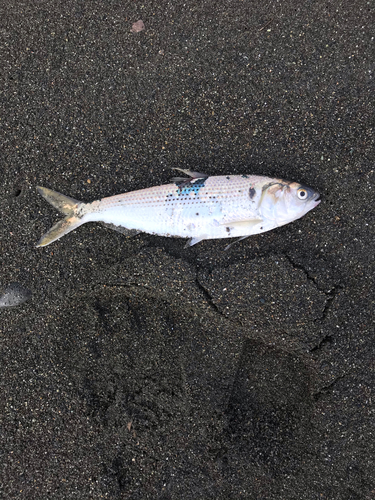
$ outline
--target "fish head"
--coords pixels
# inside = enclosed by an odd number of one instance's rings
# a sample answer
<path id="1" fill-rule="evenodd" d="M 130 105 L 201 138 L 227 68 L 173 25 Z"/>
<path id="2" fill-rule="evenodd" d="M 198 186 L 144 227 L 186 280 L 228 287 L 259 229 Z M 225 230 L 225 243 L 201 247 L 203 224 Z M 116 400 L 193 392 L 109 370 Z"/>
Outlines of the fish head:
<path id="1" fill-rule="evenodd" d="M 265 219 L 272 221 L 278 226 L 286 224 L 304 216 L 308 212 L 317 206 L 320 202 L 320 194 L 316 191 L 309 187 L 295 182 L 291 182 L 278 180 L 263 187 L 263 192 L 260 205 L 260 212 Z"/>

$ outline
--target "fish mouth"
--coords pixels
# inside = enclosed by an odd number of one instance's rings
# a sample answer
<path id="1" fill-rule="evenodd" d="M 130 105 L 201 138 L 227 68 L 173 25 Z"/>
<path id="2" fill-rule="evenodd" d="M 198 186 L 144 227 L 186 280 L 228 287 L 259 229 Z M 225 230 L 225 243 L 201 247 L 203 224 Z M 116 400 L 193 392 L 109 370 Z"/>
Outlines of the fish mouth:
<path id="1" fill-rule="evenodd" d="M 320 204 L 321 200 L 320 197 L 320 193 L 316 193 L 312 199 L 313 202 L 314 200 L 314 207 L 315 207 Z"/>

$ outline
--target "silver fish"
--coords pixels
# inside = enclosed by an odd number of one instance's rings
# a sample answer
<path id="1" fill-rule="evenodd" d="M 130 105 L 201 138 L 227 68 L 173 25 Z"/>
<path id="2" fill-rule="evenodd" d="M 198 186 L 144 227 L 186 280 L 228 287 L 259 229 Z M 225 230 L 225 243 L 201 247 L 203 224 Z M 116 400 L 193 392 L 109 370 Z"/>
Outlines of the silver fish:
<path id="1" fill-rule="evenodd" d="M 320 203 L 320 194 L 309 187 L 293 182 L 260 176 L 248 175 L 209 176 L 187 170 L 178 169 L 185 173 L 189 178 L 173 178 L 173 183 L 116 195 L 89 203 L 84 203 L 43 187 L 37 187 L 38 191 L 45 199 L 67 217 L 56 224 L 42 237 L 37 246 L 40 247 L 48 245 L 86 222 L 100 221 L 116 228 L 126 228 L 121 231 L 126 233 L 143 232 L 164 236 L 190 238 L 186 246 L 191 246 L 203 240 L 238 237 L 242 239 L 254 234 L 262 233 L 291 222 L 301 217 Z"/>

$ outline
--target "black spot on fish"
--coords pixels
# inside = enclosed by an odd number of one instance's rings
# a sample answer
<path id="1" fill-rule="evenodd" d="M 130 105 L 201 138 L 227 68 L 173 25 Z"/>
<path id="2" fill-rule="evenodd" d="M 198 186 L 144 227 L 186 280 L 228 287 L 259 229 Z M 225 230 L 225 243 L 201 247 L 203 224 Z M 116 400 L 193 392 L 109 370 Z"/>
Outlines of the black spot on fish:
<path id="1" fill-rule="evenodd" d="M 256 190 L 252 187 L 250 187 L 249 191 L 249 195 L 250 199 L 253 199 L 254 198 L 256 194 Z"/>
<path id="2" fill-rule="evenodd" d="M 226 227 L 226 230 L 229 234 L 230 232 L 230 227 Z"/>
<path id="3" fill-rule="evenodd" d="M 230 180 L 230 177 L 228 176 L 225 177 L 227 178 L 225 179 Z"/>
<path id="4" fill-rule="evenodd" d="M 196 216 L 199 216 L 199 213 L 196 213 Z"/>
<path id="5" fill-rule="evenodd" d="M 248 177 L 249 176 L 244 174 L 240 176 L 243 178 L 246 178 L 247 180 Z"/>

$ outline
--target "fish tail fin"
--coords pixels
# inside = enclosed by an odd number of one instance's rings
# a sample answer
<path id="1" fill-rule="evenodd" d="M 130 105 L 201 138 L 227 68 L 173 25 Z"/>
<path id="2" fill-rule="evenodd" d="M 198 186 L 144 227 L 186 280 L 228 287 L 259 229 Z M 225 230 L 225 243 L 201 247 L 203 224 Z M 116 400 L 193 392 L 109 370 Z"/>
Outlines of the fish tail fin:
<path id="1" fill-rule="evenodd" d="M 46 233 L 42 237 L 36 246 L 41 247 L 46 246 L 72 231 L 81 225 L 85 222 L 78 214 L 78 208 L 84 204 L 79 201 L 61 194 L 50 189 L 38 186 L 37 189 L 40 194 L 52 205 L 59 211 L 66 216 L 64 219 L 58 222 Z"/>

